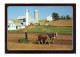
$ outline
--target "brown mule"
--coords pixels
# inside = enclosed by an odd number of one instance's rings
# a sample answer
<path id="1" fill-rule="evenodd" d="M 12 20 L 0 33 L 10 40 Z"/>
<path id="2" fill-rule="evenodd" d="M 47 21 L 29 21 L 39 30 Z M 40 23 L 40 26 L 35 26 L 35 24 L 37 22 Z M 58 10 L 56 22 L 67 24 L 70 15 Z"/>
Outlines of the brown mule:
<path id="1" fill-rule="evenodd" d="M 47 43 L 47 41 L 50 45 L 49 38 L 50 37 L 46 34 L 40 34 L 38 37 L 38 41 L 39 45 L 40 43 L 44 44 L 42 43 Z"/>
<path id="2" fill-rule="evenodd" d="M 54 43 L 54 38 L 57 37 L 58 37 L 58 36 L 57 32 L 53 32 L 55 33 L 47 33 L 47 34 L 49 37 L 51 41 L 49 42 Z"/>

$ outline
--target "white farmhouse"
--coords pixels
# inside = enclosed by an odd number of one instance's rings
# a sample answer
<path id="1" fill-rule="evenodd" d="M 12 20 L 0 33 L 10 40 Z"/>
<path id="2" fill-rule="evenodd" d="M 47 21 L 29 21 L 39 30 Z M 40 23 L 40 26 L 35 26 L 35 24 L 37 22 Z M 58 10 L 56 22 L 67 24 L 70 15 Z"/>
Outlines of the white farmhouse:
<path id="1" fill-rule="evenodd" d="M 10 19 L 8 22 L 8 30 L 13 30 L 22 29 L 26 27 L 24 26 L 20 23 L 13 23 L 12 19 L 11 21 Z"/>
<path id="2" fill-rule="evenodd" d="M 47 16 L 47 21 L 52 21 L 53 20 L 51 15 L 49 16 Z"/>

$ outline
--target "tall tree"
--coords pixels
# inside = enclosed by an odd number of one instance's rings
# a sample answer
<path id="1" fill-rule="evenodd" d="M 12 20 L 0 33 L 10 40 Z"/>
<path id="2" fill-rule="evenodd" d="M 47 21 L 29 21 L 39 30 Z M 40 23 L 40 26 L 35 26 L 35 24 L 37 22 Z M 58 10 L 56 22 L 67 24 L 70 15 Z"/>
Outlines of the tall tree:
<path id="1" fill-rule="evenodd" d="M 59 17 L 58 13 L 52 13 L 52 18 L 56 20 L 60 19 L 59 18 Z"/>
<path id="2" fill-rule="evenodd" d="M 64 15 L 63 17 L 62 15 L 60 19 L 64 19 Z"/>
<path id="3" fill-rule="evenodd" d="M 66 19 L 70 19 L 72 18 L 68 15 L 66 15 Z"/>
<path id="4" fill-rule="evenodd" d="M 65 20 L 65 15 L 64 18 Z"/>

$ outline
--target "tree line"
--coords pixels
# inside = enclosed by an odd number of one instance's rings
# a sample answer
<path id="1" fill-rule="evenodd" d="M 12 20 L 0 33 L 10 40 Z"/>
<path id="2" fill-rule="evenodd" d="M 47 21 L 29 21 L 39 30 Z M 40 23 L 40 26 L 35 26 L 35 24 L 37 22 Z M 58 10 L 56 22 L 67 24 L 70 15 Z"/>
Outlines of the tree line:
<path id="1" fill-rule="evenodd" d="M 60 16 L 59 15 L 58 13 L 52 13 L 52 19 L 58 20 L 63 19 L 64 20 L 65 19 L 69 20 L 67 19 L 71 19 L 70 15 L 62 16 L 64 15 Z"/>

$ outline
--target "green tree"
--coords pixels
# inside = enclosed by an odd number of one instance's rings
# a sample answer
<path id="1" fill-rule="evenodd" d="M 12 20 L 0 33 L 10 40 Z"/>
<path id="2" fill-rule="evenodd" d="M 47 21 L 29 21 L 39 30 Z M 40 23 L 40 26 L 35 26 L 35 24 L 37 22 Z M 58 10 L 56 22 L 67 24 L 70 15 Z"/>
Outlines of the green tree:
<path id="1" fill-rule="evenodd" d="M 63 17 L 62 15 L 60 19 L 64 19 L 64 15 Z"/>
<path id="2" fill-rule="evenodd" d="M 70 19 L 72 18 L 68 15 L 66 15 L 66 19 Z"/>
<path id="3" fill-rule="evenodd" d="M 65 20 L 65 15 L 64 18 Z"/>
<path id="4" fill-rule="evenodd" d="M 52 13 L 52 18 L 56 20 L 60 19 L 59 18 L 59 17 L 58 13 Z"/>

